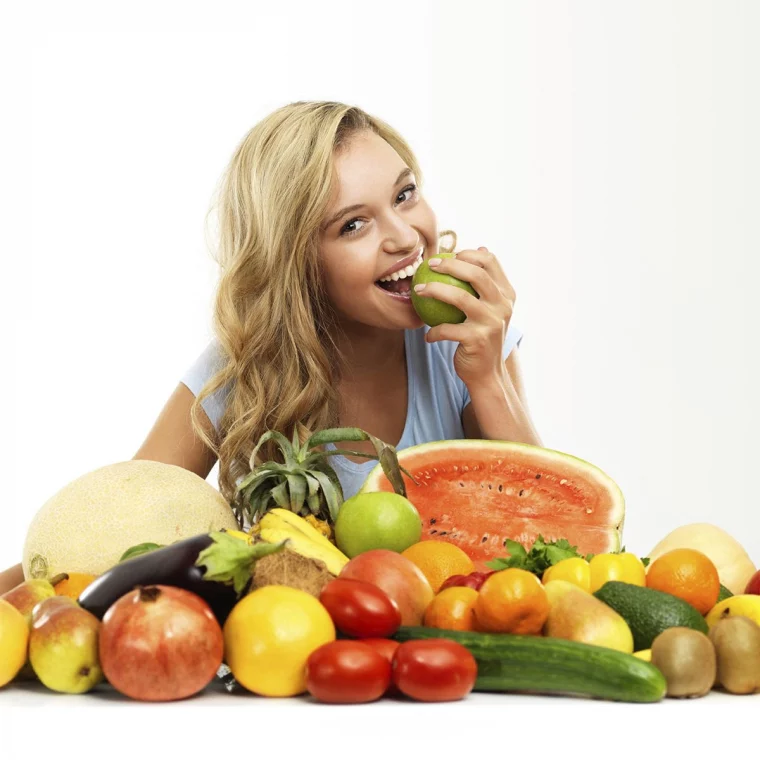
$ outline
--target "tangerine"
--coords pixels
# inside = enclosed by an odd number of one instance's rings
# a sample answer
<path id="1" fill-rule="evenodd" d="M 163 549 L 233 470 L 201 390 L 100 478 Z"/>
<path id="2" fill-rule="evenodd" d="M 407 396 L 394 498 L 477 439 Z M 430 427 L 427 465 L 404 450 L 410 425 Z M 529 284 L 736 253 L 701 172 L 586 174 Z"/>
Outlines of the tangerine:
<path id="1" fill-rule="evenodd" d="M 518 568 L 510 568 L 497 572 L 486 580 L 480 590 L 475 606 L 475 622 L 476 630 L 487 632 L 523 634 L 539 634 L 548 616 L 550 606 L 547 594 L 539 579 L 532 573 Z"/>
<path id="2" fill-rule="evenodd" d="M 474 623 L 474 609 L 478 596 L 478 591 L 468 587 L 450 587 L 442 591 L 437 595 L 426 609 L 423 622 L 424 626 L 441 629 L 450 630 L 471 631 L 475 630 Z"/>
<path id="3" fill-rule="evenodd" d="M 416 543 L 404 550 L 401 554 L 415 564 L 426 577 L 435 593 L 439 591 L 443 583 L 450 577 L 454 575 L 467 575 L 475 570 L 474 563 L 466 553 L 458 546 L 441 540 L 424 540 Z"/>
<path id="4" fill-rule="evenodd" d="M 66 596 L 75 600 L 77 600 L 86 587 L 90 585 L 95 580 L 97 576 L 92 574 L 80 573 L 66 573 L 63 579 L 56 583 L 54 587 L 56 595 Z"/>
<path id="5" fill-rule="evenodd" d="M 682 548 L 668 551 L 653 562 L 648 569 L 646 580 L 647 587 L 673 595 L 689 603 L 703 615 L 707 614 L 716 604 L 720 593 L 720 582 L 717 568 L 707 555 L 694 549 Z"/>

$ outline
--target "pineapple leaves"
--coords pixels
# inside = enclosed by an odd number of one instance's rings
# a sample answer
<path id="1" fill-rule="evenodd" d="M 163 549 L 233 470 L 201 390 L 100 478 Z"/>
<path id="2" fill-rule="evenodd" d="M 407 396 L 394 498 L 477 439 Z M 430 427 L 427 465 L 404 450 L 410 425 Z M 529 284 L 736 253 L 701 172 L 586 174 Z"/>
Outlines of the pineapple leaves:
<path id="1" fill-rule="evenodd" d="M 306 496 L 307 486 L 307 482 L 304 474 L 300 472 L 287 474 L 287 483 L 290 496 L 290 503 L 288 508 L 297 514 L 301 514 Z"/>
<path id="2" fill-rule="evenodd" d="M 334 523 L 336 519 L 341 505 L 338 499 L 338 495 L 332 482 L 326 473 L 316 470 L 312 470 L 312 473 L 319 482 L 326 500 L 331 521 Z"/>
<path id="3" fill-rule="evenodd" d="M 293 430 L 292 443 L 279 431 L 268 430 L 261 436 L 249 458 L 250 471 L 238 484 L 236 513 L 240 521 L 246 515 L 253 525 L 270 508 L 275 505 L 303 516 L 310 514 L 333 523 L 344 500 L 343 490 L 336 472 L 328 463 L 329 457 L 339 455 L 358 456 L 379 461 L 395 492 L 407 496 L 402 472 L 417 482 L 411 474 L 399 464 L 395 448 L 359 428 L 332 428 L 319 431 L 310 436 L 302 446 L 299 442 L 298 425 Z M 256 457 L 262 446 L 270 440 L 276 441 L 285 464 L 271 461 L 256 465 Z M 345 441 L 370 441 L 376 453 L 361 452 L 348 449 L 316 450 L 319 447 Z"/>

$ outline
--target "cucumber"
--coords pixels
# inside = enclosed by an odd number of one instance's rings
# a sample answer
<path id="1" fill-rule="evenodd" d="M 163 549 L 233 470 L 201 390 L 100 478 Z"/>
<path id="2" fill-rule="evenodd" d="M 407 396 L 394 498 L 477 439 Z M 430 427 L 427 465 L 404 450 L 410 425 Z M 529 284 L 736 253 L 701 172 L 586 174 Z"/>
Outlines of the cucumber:
<path id="1" fill-rule="evenodd" d="M 400 627 L 393 638 L 401 642 L 417 639 L 446 638 L 460 643 L 470 651 L 477 661 L 478 675 L 473 691 L 490 692 L 526 692 L 586 696 L 626 702 L 658 702 L 665 696 L 667 688 L 665 678 L 656 667 L 631 655 L 610 649 L 561 639 L 509 634 L 492 634 L 444 630 L 426 627 Z"/>
<path id="2" fill-rule="evenodd" d="M 614 610 L 626 620 L 633 634 L 635 651 L 650 649 L 655 638 L 666 629 L 673 627 L 687 627 L 708 634 L 708 626 L 703 616 L 694 607 L 683 600 L 665 592 L 618 581 L 609 581 L 594 593 L 596 597 Z"/>

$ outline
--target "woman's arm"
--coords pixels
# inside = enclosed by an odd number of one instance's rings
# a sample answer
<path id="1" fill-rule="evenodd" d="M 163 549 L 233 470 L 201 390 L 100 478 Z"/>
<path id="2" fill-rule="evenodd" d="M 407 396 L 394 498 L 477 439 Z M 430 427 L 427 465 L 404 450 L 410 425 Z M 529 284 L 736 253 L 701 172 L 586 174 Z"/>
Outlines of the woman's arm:
<path id="1" fill-rule="evenodd" d="M 24 581 L 24 579 L 21 562 L 20 563 L 0 573 L 0 596 Z"/>
<path id="2" fill-rule="evenodd" d="M 151 460 L 180 466 L 191 471 L 205 479 L 208 475 L 216 462 L 216 455 L 198 438 L 193 429 L 190 414 L 190 409 L 194 400 L 194 395 L 183 383 L 179 383 L 162 410 L 147 437 L 133 458 L 137 460 Z M 0 595 L 24 581 L 22 565 L 18 564 L 0 573 Z M 207 415 L 201 410 L 201 422 L 205 430 L 214 441 L 215 431 Z"/>
<path id="3" fill-rule="evenodd" d="M 541 446 L 543 445 L 530 416 L 527 405 L 518 356 L 518 350 L 516 346 L 511 351 L 505 362 L 502 377 L 496 380 L 490 380 L 479 387 L 470 388 L 471 402 L 464 409 L 462 415 L 463 428 L 466 438 L 513 441 Z"/>
<path id="4" fill-rule="evenodd" d="M 137 460 L 151 460 L 180 466 L 191 471 L 205 479 L 208 475 L 216 462 L 217 457 L 197 436 L 192 426 L 190 410 L 195 398 L 193 394 L 182 382 L 177 387 L 166 403 L 149 434 L 133 458 Z M 205 412 L 201 410 L 200 416 L 203 429 L 213 441 L 216 433 L 211 422 Z"/>

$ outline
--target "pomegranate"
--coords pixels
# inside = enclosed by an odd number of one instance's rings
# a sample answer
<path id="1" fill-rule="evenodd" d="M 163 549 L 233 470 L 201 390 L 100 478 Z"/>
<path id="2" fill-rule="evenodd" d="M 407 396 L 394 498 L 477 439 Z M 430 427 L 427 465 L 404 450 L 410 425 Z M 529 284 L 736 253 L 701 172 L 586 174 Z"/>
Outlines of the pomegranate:
<path id="1" fill-rule="evenodd" d="M 196 594 L 176 587 L 157 585 L 137 588 L 119 598 L 108 610 L 103 619 L 99 637 L 99 653 L 102 669 L 108 682 L 118 691 L 134 699 L 146 701 L 166 701 L 186 698 L 202 690 L 214 677 L 223 659 L 223 636 L 222 631 L 208 604 Z"/>

